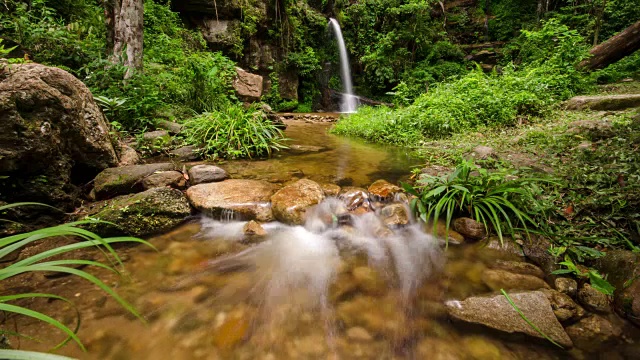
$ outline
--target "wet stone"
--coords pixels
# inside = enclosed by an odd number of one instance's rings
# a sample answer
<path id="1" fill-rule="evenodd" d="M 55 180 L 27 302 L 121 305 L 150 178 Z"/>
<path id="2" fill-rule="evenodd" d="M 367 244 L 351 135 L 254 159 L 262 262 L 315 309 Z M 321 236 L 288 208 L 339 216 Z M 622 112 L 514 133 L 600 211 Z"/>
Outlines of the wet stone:
<path id="1" fill-rule="evenodd" d="M 572 279 L 568 278 L 557 278 L 554 283 L 556 290 L 573 298 L 575 298 L 577 293 L 577 288 L 578 286 L 576 281 Z"/>
<path id="2" fill-rule="evenodd" d="M 239 309 L 226 313 L 219 313 L 216 319 L 217 325 L 213 334 L 212 341 L 215 346 L 222 350 L 230 350 L 244 340 L 249 330 L 250 320 L 247 311 L 244 309 Z"/>
<path id="3" fill-rule="evenodd" d="M 550 302 L 554 313 L 560 322 L 565 322 L 570 320 L 575 321 L 585 316 L 586 312 L 582 307 L 577 304 L 567 295 L 551 289 L 540 289 L 546 295 Z"/>
<path id="4" fill-rule="evenodd" d="M 385 293 L 387 289 L 386 283 L 381 277 L 379 273 L 375 270 L 371 268 L 366 266 L 354 268 L 352 272 L 353 277 L 359 288 L 364 292 L 368 294 L 375 295 L 380 295 Z"/>
<path id="5" fill-rule="evenodd" d="M 528 275 L 534 276 L 543 279 L 545 274 L 540 268 L 530 263 L 515 261 L 497 260 L 488 266 L 493 269 L 504 270 L 515 274 Z"/>
<path id="6" fill-rule="evenodd" d="M 503 295 L 482 297 L 472 297 L 462 301 L 453 300 L 446 303 L 450 317 L 456 320 L 474 324 L 483 325 L 501 331 L 509 333 L 520 333 L 539 338 L 544 338 L 520 317 L 512 306 Z M 572 342 L 558 321 L 545 294 L 539 291 L 511 293 L 508 295 L 516 305 L 532 323 L 536 324 L 541 331 L 564 347 L 572 347 Z"/>
<path id="7" fill-rule="evenodd" d="M 199 159 L 200 157 L 197 152 L 198 148 L 195 146 L 184 146 L 173 150 L 169 152 L 169 155 L 178 159 L 182 161 L 193 161 Z"/>
<path id="8" fill-rule="evenodd" d="M 381 209 L 380 215 L 384 224 L 390 227 L 395 227 L 407 225 L 410 221 L 409 216 L 406 205 L 402 204 L 390 204 Z"/>
<path id="9" fill-rule="evenodd" d="M 369 186 L 368 191 L 372 198 L 383 201 L 389 201 L 393 199 L 395 194 L 399 193 L 403 190 L 398 186 L 392 184 L 385 180 L 377 180 Z"/>
<path id="10" fill-rule="evenodd" d="M 608 320 L 598 315 L 593 315 L 579 321 L 579 322 L 566 328 L 567 333 L 571 338 L 577 348 L 591 352 L 595 352 L 616 344 L 620 339 L 622 333 L 622 329 L 612 323 Z"/>
<path id="11" fill-rule="evenodd" d="M 480 248 L 484 251 L 495 254 L 503 258 L 514 259 L 521 260 L 524 255 L 522 248 L 516 242 L 509 238 L 503 238 L 502 242 L 497 236 L 493 236 L 479 243 Z"/>
<path id="12" fill-rule="evenodd" d="M 304 223 L 306 219 L 306 213 L 309 208 L 321 202 L 324 198 L 324 193 L 319 184 L 311 180 L 306 179 L 302 179 L 292 184 L 285 186 L 274 194 L 271 199 L 274 217 L 278 220 L 288 224 L 295 224 L 299 225 Z"/>
<path id="13" fill-rule="evenodd" d="M 348 329 L 347 328 L 346 334 L 349 339 L 357 341 L 363 341 L 365 342 L 373 340 L 373 338 L 366 329 L 365 329 L 361 327 L 352 327 Z"/>
<path id="14" fill-rule="evenodd" d="M 341 187 L 335 184 L 327 183 L 321 183 L 320 185 L 322 188 L 326 197 L 336 196 L 340 193 Z"/>
<path id="15" fill-rule="evenodd" d="M 597 290 L 587 283 L 585 283 L 580 289 L 577 296 L 580 303 L 586 308 L 591 311 L 603 313 L 607 313 L 611 311 L 610 301 L 608 296 Z"/>
<path id="16" fill-rule="evenodd" d="M 368 209 L 370 206 L 369 194 L 365 189 L 356 187 L 347 186 L 342 188 L 338 196 L 342 200 L 349 211 L 353 211 L 359 208 L 363 208 Z"/>
<path id="17" fill-rule="evenodd" d="M 254 237 L 259 237 L 264 236 L 267 234 L 263 227 L 257 222 L 253 220 L 251 220 L 244 225 L 243 230 L 245 236 Z"/>
<path id="18" fill-rule="evenodd" d="M 543 280 L 537 277 L 529 275 L 516 274 L 502 270 L 496 270 L 486 269 L 482 275 L 482 281 L 490 288 L 495 291 L 502 289 L 521 290 L 535 290 L 545 288 L 549 288 L 549 285 Z"/>

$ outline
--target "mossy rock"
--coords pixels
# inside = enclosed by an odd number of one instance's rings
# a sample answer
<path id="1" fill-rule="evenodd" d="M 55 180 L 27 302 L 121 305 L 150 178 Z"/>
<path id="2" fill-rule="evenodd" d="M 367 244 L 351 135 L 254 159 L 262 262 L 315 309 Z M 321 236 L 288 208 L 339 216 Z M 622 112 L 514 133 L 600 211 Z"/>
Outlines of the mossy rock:
<path id="1" fill-rule="evenodd" d="M 118 195 L 123 195 L 138 192 L 143 190 L 142 180 L 146 177 L 158 171 L 164 171 L 175 170 L 175 166 L 170 163 L 159 163 L 155 164 L 133 165 L 106 169 L 100 173 L 96 177 L 94 181 L 94 187 L 96 198 L 103 199 Z"/>
<path id="2" fill-rule="evenodd" d="M 103 223 L 89 224 L 88 229 L 102 236 L 129 235 L 139 237 L 144 237 L 165 232 L 178 225 L 191 214 L 191 209 L 185 196 L 181 191 L 165 187 L 163 188 L 155 188 L 136 194 L 119 196 L 105 203 L 103 207 L 89 216 L 112 224 Z"/>

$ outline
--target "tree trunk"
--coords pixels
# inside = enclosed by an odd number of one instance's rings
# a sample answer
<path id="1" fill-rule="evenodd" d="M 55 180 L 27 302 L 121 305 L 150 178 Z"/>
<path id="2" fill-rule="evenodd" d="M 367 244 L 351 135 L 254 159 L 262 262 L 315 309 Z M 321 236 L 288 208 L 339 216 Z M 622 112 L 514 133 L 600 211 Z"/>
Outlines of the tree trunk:
<path id="1" fill-rule="evenodd" d="M 114 39 L 115 7 L 120 8 L 120 0 L 103 0 L 104 15 L 104 19 L 106 30 L 106 47 L 105 52 L 110 59 L 113 54 L 114 46 Z"/>
<path id="2" fill-rule="evenodd" d="M 121 63 L 128 68 L 124 78 L 130 78 L 134 69 L 142 69 L 143 45 L 143 0 L 113 0 L 114 5 L 113 48 L 112 62 L 117 63 Z"/>
<path id="3" fill-rule="evenodd" d="M 631 54 L 640 49 L 640 21 L 639 21 L 599 45 L 592 48 L 590 54 L 593 56 L 580 63 L 579 67 L 589 70 L 601 69 Z"/>

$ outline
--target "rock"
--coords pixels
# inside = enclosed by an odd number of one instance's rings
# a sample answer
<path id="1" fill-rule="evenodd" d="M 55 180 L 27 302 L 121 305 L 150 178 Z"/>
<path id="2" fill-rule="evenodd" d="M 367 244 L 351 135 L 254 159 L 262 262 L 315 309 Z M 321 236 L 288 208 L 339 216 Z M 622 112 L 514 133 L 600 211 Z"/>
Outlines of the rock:
<path id="1" fill-rule="evenodd" d="M 417 351 L 420 359 L 439 360 L 455 360 L 466 359 L 466 355 L 460 345 L 444 339 L 434 338 L 426 338 L 421 340 L 417 347 Z"/>
<path id="2" fill-rule="evenodd" d="M 218 348 L 222 350 L 230 350 L 242 341 L 244 340 L 249 330 L 250 320 L 246 310 L 242 309 L 236 309 L 227 314 L 223 313 L 218 314 L 217 320 L 221 319 L 221 323 L 215 328 L 212 339 L 213 344 Z"/>
<path id="3" fill-rule="evenodd" d="M 220 19 L 214 12 L 213 16 L 194 17 L 190 17 L 202 34 L 204 38 L 210 46 L 219 48 L 224 47 L 230 48 L 243 39 L 239 36 L 242 26 L 241 20 L 228 20 Z"/>
<path id="4" fill-rule="evenodd" d="M 353 211 L 361 207 L 366 209 L 370 209 L 370 201 L 368 192 L 365 189 L 356 187 L 348 186 L 343 187 L 337 197 L 342 200 L 347 208 L 348 211 Z"/>
<path id="5" fill-rule="evenodd" d="M 185 197 L 181 191 L 164 187 L 162 188 L 153 188 L 138 194 L 120 196 L 107 202 L 104 207 L 89 214 L 90 217 L 95 218 L 112 223 L 114 225 L 102 223 L 92 224 L 88 228 L 102 236 L 112 236 L 125 234 L 138 237 L 144 237 L 165 232 L 178 225 L 191 214 L 191 209 Z"/>
<path id="6" fill-rule="evenodd" d="M 382 220 L 385 225 L 391 227 L 395 227 L 402 226 L 406 225 L 410 223 L 410 216 L 408 212 L 407 206 L 404 204 L 395 203 L 386 206 L 381 209 L 380 214 Z"/>
<path id="7" fill-rule="evenodd" d="M 488 266 L 493 269 L 504 270 L 515 274 L 528 275 L 534 276 L 543 279 L 545 275 L 543 271 L 538 267 L 532 264 L 519 261 L 515 261 L 497 260 Z"/>
<path id="8" fill-rule="evenodd" d="M 570 321 L 568 320 L 574 321 L 578 320 L 585 316 L 586 313 L 584 309 L 578 305 L 567 295 L 551 289 L 542 289 L 541 291 L 546 295 L 551 304 L 554 313 L 560 322 Z"/>
<path id="9" fill-rule="evenodd" d="M 289 146 L 289 151 L 295 153 L 301 154 L 304 153 L 315 152 L 319 152 L 327 150 L 327 148 L 325 147 L 309 145 L 300 145 L 294 144 Z"/>
<path id="10" fill-rule="evenodd" d="M 550 274 L 559 268 L 557 264 L 557 259 L 548 252 L 551 245 L 549 241 L 543 237 L 531 235 L 529 239 L 525 238 L 522 245 L 522 248 L 526 257 L 541 268 L 547 274 L 547 278 L 552 284 L 556 277 Z"/>
<path id="11" fill-rule="evenodd" d="M 164 130 L 155 130 L 157 131 L 146 132 L 142 134 L 142 144 L 148 146 L 152 146 L 159 147 L 164 146 L 170 143 L 171 139 L 170 135 L 169 135 L 168 131 Z"/>
<path id="12" fill-rule="evenodd" d="M 445 239 L 445 236 L 447 236 L 446 240 L 446 244 L 450 244 L 459 245 L 465 243 L 465 240 L 463 236 L 451 228 L 449 228 L 447 232 L 446 226 L 446 222 L 440 218 L 436 223 L 435 232 L 436 236 L 441 239 Z M 433 235 L 434 231 L 433 223 L 425 224 L 423 229 L 427 233 Z"/>
<path id="13" fill-rule="evenodd" d="M 169 134 L 176 135 L 180 133 L 183 129 L 183 125 L 173 122 L 165 120 L 161 120 L 157 122 L 156 126 L 161 129 L 168 131 Z"/>
<path id="14" fill-rule="evenodd" d="M 579 302 L 589 310 L 595 312 L 607 313 L 611 311 L 610 301 L 608 296 L 597 290 L 587 283 L 585 283 L 579 290 L 577 296 Z"/>
<path id="15" fill-rule="evenodd" d="M 477 145 L 469 155 L 470 158 L 472 158 L 480 160 L 485 160 L 489 158 L 497 158 L 497 156 L 495 150 L 491 147 L 479 145 L 478 147 Z"/>
<path id="16" fill-rule="evenodd" d="M 446 303 L 450 317 L 456 320 L 485 326 L 508 333 L 519 333 L 538 338 L 544 338 L 521 318 L 503 295 L 483 297 L 470 297 L 463 301 L 452 300 Z M 573 347 L 571 340 L 558 321 L 545 294 L 539 291 L 509 293 L 510 297 L 515 304 L 529 320 L 554 341 L 567 348 Z"/>
<path id="17" fill-rule="evenodd" d="M 464 337 L 461 345 L 466 351 L 469 355 L 471 359 L 478 360 L 487 360 L 502 359 L 506 357 L 506 354 L 502 354 L 500 348 L 489 339 L 481 336 L 475 336 Z"/>
<path id="18" fill-rule="evenodd" d="M 291 100 L 298 100 L 298 87 L 299 83 L 298 74 L 296 70 L 291 68 L 291 70 L 279 72 L 278 77 L 278 91 L 281 98 Z"/>
<path id="19" fill-rule="evenodd" d="M 625 250 L 611 250 L 603 257 L 599 258 L 596 264 L 596 268 L 603 273 L 607 275 L 607 280 L 617 289 L 614 293 L 614 308 L 616 312 L 627 318 L 636 325 L 640 326 L 640 254 Z"/>
<path id="20" fill-rule="evenodd" d="M 195 165 L 188 170 L 189 178 L 191 184 L 194 185 L 205 183 L 218 182 L 227 179 L 229 176 L 227 172 L 223 169 L 219 167 L 211 165 Z"/>
<path id="21" fill-rule="evenodd" d="M 220 182 L 201 184 L 196 185 L 189 188 L 186 193 L 188 199 L 192 206 L 198 210 L 205 212 L 217 217 L 220 217 L 224 211 L 230 211 L 248 220 L 254 220 L 266 222 L 274 220 L 269 200 L 278 187 L 265 181 L 241 179 L 230 179 Z"/>
<path id="22" fill-rule="evenodd" d="M 572 279 L 568 278 L 556 278 L 554 282 L 555 288 L 558 291 L 571 297 L 571 298 L 575 298 L 577 294 L 577 288 L 578 286 L 576 281 Z"/>
<path id="23" fill-rule="evenodd" d="M 267 233 L 261 225 L 257 222 L 253 220 L 251 220 L 244 225 L 243 230 L 244 235 L 250 237 L 261 237 L 266 235 Z"/>
<path id="24" fill-rule="evenodd" d="M 367 266 L 361 266 L 353 269 L 352 274 L 355 281 L 357 285 L 360 290 L 367 294 L 374 295 L 381 295 L 385 293 L 387 289 L 387 285 L 383 279 L 377 271 Z"/>
<path id="25" fill-rule="evenodd" d="M 485 251 L 493 252 L 504 258 L 507 258 L 520 260 L 524 256 L 524 252 L 518 243 L 509 238 L 503 238 L 502 242 L 497 236 L 493 236 L 481 242 L 480 242 L 478 246 Z"/>
<path id="26" fill-rule="evenodd" d="M 451 168 L 438 165 L 431 165 L 431 166 L 421 169 L 421 173 L 420 178 L 422 178 L 424 174 L 425 175 L 430 176 L 442 176 L 449 175 L 454 170 Z"/>
<path id="27" fill-rule="evenodd" d="M 197 152 L 198 148 L 195 146 L 184 146 L 177 149 L 170 151 L 169 154 L 170 156 L 175 157 L 179 160 L 184 161 L 192 161 L 196 160 L 200 158 L 200 156 Z"/>
<path id="28" fill-rule="evenodd" d="M 307 209 L 321 202 L 324 198 L 324 192 L 319 184 L 311 180 L 306 179 L 302 179 L 281 189 L 272 196 L 271 199 L 274 217 L 278 220 L 288 224 L 294 224 L 299 225 L 305 222 Z"/>
<path id="29" fill-rule="evenodd" d="M 338 195 L 341 189 L 341 187 L 335 184 L 327 183 L 322 183 L 320 184 L 323 190 L 326 197 L 333 197 Z"/>
<path id="30" fill-rule="evenodd" d="M 640 107 L 640 94 L 622 94 L 618 95 L 588 96 L 577 96 L 570 99 L 566 102 L 566 108 L 569 110 L 582 110 L 586 109 L 597 110 L 612 110 L 610 111 L 623 110 L 629 108 Z"/>
<path id="31" fill-rule="evenodd" d="M 478 240 L 486 237 L 487 233 L 484 225 L 470 218 L 462 217 L 454 220 L 453 225 L 454 230 L 461 234 L 466 238 L 474 240 Z"/>
<path id="32" fill-rule="evenodd" d="M 140 163 L 141 161 L 140 155 L 136 151 L 136 150 L 127 145 L 122 144 L 120 148 L 119 157 L 119 161 L 118 165 L 119 167 L 135 165 Z"/>
<path id="33" fill-rule="evenodd" d="M 142 180 L 146 177 L 158 171 L 165 171 L 174 170 L 174 165 L 170 163 L 157 163 L 155 164 L 134 165 L 122 167 L 105 169 L 97 175 L 94 181 L 94 186 L 95 194 L 97 199 L 103 199 L 118 195 L 128 194 L 138 192 L 143 190 Z"/>
<path id="34" fill-rule="evenodd" d="M 102 170 L 119 163 L 109 135 L 109 127 L 100 109 L 96 104 L 90 91 L 81 81 L 64 70 L 35 63 L 20 64 L 0 65 L 0 122 L 2 126 L 0 133 L 0 178 L 5 178 L 0 189 L 0 199 L 9 203 L 25 201 L 43 202 L 66 211 L 72 210 L 82 192 L 82 186 Z"/>
<path id="35" fill-rule="evenodd" d="M 347 328 L 346 334 L 347 336 L 350 340 L 366 342 L 373 340 L 373 338 L 366 329 L 365 329 L 361 327 L 352 327 L 348 329 Z"/>
<path id="36" fill-rule="evenodd" d="M 343 323 L 347 328 L 357 326 L 364 327 L 373 337 L 382 336 L 389 338 L 398 338 L 407 331 L 404 315 L 395 298 L 391 296 L 377 297 L 358 295 L 341 302 L 336 306 L 336 313 L 337 319 Z"/>
<path id="37" fill-rule="evenodd" d="M 368 191 L 371 197 L 376 200 L 383 201 L 390 201 L 394 199 L 395 194 L 399 193 L 403 190 L 401 188 L 388 182 L 385 180 L 377 180 L 369 186 Z"/>
<path id="38" fill-rule="evenodd" d="M 182 189 L 186 187 L 186 180 L 182 173 L 178 171 L 161 171 L 152 174 L 144 178 L 142 182 L 143 188 L 146 190 L 157 187 L 165 187 L 167 186 L 178 189 Z"/>
<path id="39" fill-rule="evenodd" d="M 548 284 L 543 280 L 537 277 L 529 275 L 516 274 L 501 270 L 496 270 L 486 269 L 482 275 L 482 281 L 490 288 L 495 291 L 502 289 L 509 290 L 535 290 L 545 288 L 550 288 Z"/>
<path id="40" fill-rule="evenodd" d="M 582 120 L 578 121 L 575 121 L 569 124 L 567 132 L 577 134 L 587 134 L 590 139 L 595 141 L 612 137 L 614 134 L 611 123 L 605 120 Z"/>
<path id="41" fill-rule="evenodd" d="M 245 101 L 259 101 L 262 95 L 263 83 L 263 77 L 259 75 L 252 74 L 236 66 L 236 73 L 237 75 L 233 82 L 233 86 L 239 98 Z"/>
<path id="42" fill-rule="evenodd" d="M 613 324 L 603 317 L 596 315 L 592 315 L 583 319 L 577 323 L 566 328 L 567 333 L 574 343 L 577 348 L 590 352 L 596 352 L 602 350 L 606 347 L 614 345 L 619 342 L 622 331 L 619 327 Z"/>

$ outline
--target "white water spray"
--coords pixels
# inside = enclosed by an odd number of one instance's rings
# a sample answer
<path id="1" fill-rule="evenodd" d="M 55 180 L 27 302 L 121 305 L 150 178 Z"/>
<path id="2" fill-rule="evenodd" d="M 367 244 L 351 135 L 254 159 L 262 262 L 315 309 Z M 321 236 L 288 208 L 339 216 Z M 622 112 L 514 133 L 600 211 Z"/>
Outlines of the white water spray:
<path id="1" fill-rule="evenodd" d="M 341 76 L 343 84 L 343 89 L 342 102 L 340 108 L 341 112 L 346 113 L 352 113 L 356 111 L 358 104 L 358 98 L 354 95 L 351 77 L 349 60 L 346 48 L 339 23 L 336 19 L 330 17 L 329 24 L 335 35 L 338 43 L 340 58 Z"/>

